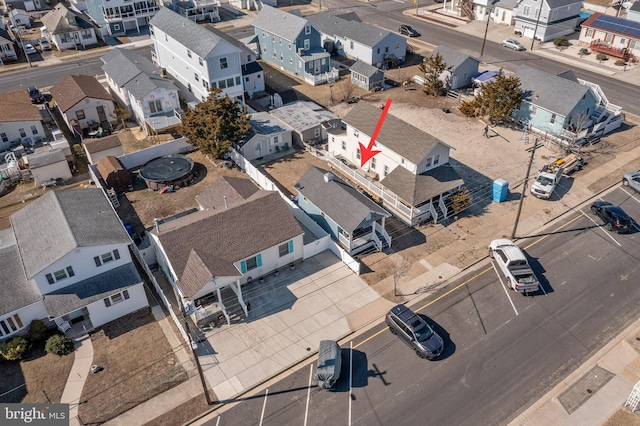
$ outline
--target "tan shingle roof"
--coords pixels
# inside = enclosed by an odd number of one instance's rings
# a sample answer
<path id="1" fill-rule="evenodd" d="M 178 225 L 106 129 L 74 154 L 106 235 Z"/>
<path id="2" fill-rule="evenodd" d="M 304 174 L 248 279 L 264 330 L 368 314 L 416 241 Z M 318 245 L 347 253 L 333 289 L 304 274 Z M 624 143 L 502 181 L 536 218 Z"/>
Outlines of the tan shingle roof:
<path id="1" fill-rule="evenodd" d="M 245 202 L 261 189 L 249 179 L 223 176 L 217 179 L 200 194 L 196 196 L 196 200 L 201 207 L 205 209 L 216 210 L 221 210 L 234 207 L 239 204 Z M 226 206 L 225 203 L 225 196 L 226 198 Z"/>
<path id="2" fill-rule="evenodd" d="M 65 112 L 82 100 L 86 98 L 102 99 L 114 102 L 112 97 L 98 81 L 95 77 L 84 75 L 70 75 L 51 88 L 50 92 L 53 98 L 62 112 Z"/>
<path id="3" fill-rule="evenodd" d="M 26 90 L 21 90 L 0 94 L 0 122 L 25 121 L 41 121 L 41 116 L 37 107 L 31 103 L 31 100 Z"/>
<path id="4" fill-rule="evenodd" d="M 223 276 L 242 276 L 241 272 L 235 267 L 235 263 L 290 240 L 304 232 L 279 194 L 276 192 L 259 190 L 260 196 L 254 195 L 250 201 L 239 204 L 235 207 L 220 211 L 202 210 L 159 225 L 160 233 L 155 230 L 151 231 L 157 235 L 172 266 L 178 277 L 178 285 L 186 298 L 193 297 L 212 277 Z"/>
<path id="5" fill-rule="evenodd" d="M 121 142 L 117 134 L 113 134 L 102 138 L 92 139 L 84 139 L 83 142 L 88 152 L 92 154 L 103 151 L 120 146 L 121 146 Z"/>

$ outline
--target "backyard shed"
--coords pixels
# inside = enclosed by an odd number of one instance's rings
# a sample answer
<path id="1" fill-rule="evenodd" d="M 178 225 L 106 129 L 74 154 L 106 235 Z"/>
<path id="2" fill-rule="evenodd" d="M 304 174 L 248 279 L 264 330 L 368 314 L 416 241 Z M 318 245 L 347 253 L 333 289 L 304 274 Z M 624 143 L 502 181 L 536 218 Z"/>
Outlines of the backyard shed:
<path id="1" fill-rule="evenodd" d="M 55 185 L 59 182 L 63 182 L 71 178 L 72 176 L 65 154 L 60 148 L 53 150 L 43 151 L 26 156 L 26 161 L 32 174 L 36 186 L 45 185 Z"/>
<path id="2" fill-rule="evenodd" d="M 384 72 L 377 68 L 362 61 L 358 61 L 352 65 L 350 69 L 351 73 L 351 82 L 356 85 L 366 90 L 371 91 L 382 87 L 384 82 Z"/>
<path id="3" fill-rule="evenodd" d="M 112 188 L 118 191 L 125 191 L 131 187 L 131 178 L 129 172 L 115 156 L 104 156 L 98 163 L 97 169 L 105 183 L 107 188 Z"/>

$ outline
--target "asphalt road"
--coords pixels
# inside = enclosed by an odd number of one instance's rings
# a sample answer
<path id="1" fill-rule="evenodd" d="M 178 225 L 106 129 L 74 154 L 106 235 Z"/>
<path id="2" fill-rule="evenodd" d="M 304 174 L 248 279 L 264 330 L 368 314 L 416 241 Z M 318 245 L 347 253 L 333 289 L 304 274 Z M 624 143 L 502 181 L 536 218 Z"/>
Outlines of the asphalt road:
<path id="1" fill-rule="evenodd" d="M 207 424 L 214 425 L 315 425 L 338 424 L 379 425 L 453 424 L 458 425 L 488 425 L 505 424 L 530 405 L 633 321 L 639 314 L 640 288 L 637 284 L 640 264 L 640 227 L 625 235 L 612 234 L 598 225 L 599 221 L 587 208 L 584 212 L 575 211 L 552 231 L 520 242 L 532 259 L 532 266 L 543 284 L 545 292 L 532 296 L 524 296 L 504 288 L 490 264 L 450 285 L 441 293 L 414 307 L 435 324 L 435 328 L 445 339 L 447 347 L 441 359 L 431 362 L 420 359 L 381 324 L 354 342 L 352 385 L 350 390 L 348 343 L 343 345 L 343 374 L 335 392 L 321 391 L 309 380 L 314 365 L 307 365 L 258 395 L 241 400 Z M 617 189 L 603 198 L 623 207 L 633 217 L 640 218 L 640 195 L 625 189 Z"/>

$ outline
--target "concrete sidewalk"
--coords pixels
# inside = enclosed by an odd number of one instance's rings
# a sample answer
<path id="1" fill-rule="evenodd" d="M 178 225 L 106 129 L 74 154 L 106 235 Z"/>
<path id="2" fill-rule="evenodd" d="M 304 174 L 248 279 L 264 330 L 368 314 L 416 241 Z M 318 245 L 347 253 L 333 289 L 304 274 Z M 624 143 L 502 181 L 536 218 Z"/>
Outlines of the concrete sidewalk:
<path id="1" fill-rule="evenodd" d="M 93 363 L 93 348 L 90 336 L 86 334 L 74 341 L 75 351 L 75 357 L 60 402 L 69 404 L 69 408 L 70 426 L 80 425 L 78 418 L 78 410 L 83 388 L 87 377 L 91 372 L 91 367 Z"/>

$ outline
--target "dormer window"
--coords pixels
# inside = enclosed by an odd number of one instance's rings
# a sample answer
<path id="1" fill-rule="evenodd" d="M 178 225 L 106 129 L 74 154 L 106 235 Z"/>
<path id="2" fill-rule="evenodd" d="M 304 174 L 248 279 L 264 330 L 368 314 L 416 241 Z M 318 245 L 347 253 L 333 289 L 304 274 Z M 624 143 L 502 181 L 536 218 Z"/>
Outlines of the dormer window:
<path id="1" fill-rule="evenodd" d="M 311 27 L 310 25 L 306 25 L 305 28 L 305 34 L 307 35 L 311 33 Z"/>

